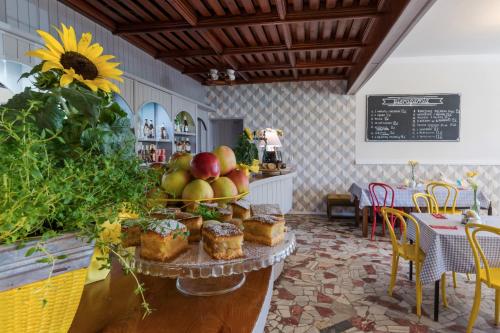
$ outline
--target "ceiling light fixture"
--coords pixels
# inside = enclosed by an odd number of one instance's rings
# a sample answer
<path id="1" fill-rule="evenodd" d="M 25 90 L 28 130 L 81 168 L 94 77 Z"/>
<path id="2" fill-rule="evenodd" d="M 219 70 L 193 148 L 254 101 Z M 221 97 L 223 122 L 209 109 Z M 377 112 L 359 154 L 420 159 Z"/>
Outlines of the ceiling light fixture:
<path id="1" fill-rule="evenodd" d="M 236 73 L 234 69 L 229 68 L 224 70 L 225 71 L 218 71 L 220 70 L 214 68 L 209 70 L 208 75 L 209 76 L 208 80 L 207 80 L 209 84 L 216 84 L 221 85 L 226 84 L 231 85 L 236 78 Z"/>

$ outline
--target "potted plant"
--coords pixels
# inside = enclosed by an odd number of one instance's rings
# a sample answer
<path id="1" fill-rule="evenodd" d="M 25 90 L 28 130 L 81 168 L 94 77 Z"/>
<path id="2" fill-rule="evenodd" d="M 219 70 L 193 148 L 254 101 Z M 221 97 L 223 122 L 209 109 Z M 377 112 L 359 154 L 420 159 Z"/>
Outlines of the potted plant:
<path id="1" fill-rule="evenodd" d="M 116 238 L 116 230 L 119 234 L 118 216 L 126 210 L 141 214 L 146 206 L 145 193 L 155 185 L 154 174 L 142 169 L 134 151 L 134 138 L 125 112 L 113 101 L 111 93 L 120 91 L 110 79 L 121 81 L 122 72 L 117 68 L 118 63 L 108 61 L 114 56 L 102 55 L 102 47 L 98 44 L 91 44 L 91 33 L 84 33 L 78 42 L 73 28 L 64 26 L 57 31 L 62 43 L 45 31 L 37 31 L 45 42 L 45 48 L 28 52 L 29 55 L 41 58 L 42 62 L 23 76 L 31 79 L 35 89 L 27 88 L 0 107 L 0 332 L 68 331 L 81 296 L 90 259 L 95 247 L 104 253 L 111 251 L 116 254 L 127 272 L 131 272 L 126 255 Z M 110 267 L 109 257 L 103 257 L 103 268 Z M 115 230 L 115 237 L 103 237 L 103 233 Z M 142 295 L 142 286 L 138 283 L 138 293 Z M 144 300 L 145 311 L 150 311 Z"/>

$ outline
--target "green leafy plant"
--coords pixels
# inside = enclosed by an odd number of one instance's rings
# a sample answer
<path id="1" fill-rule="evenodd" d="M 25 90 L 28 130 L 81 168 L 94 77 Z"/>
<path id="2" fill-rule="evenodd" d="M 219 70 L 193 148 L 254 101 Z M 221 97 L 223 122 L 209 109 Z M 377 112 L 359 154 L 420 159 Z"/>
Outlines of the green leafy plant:
<path id="1" fill-rule="evenodd" d="M 250 166 L 253 164 L 254 160 L 258 159 L 258 150 L 253 140 L 253 136 L 250 130 L 246 129 L 240 136 L 237 145 L 234 149 L 235 157 L 236 155 L 236 160 L 238 164 L 242 164 Z"/>
<path id="2" fill-rule="evenodd" d="M 46 255 L 42 260 L 53 267 L 56 261 L 64 258 L 51 255 L 43 246 L 47 240 L 63 233 L 73 232 L 90 241 L 95 241 L 97 246 L 117 256 L 125 272 L 134 274 L 126 257 L 126 251 L 118 244 L 100 239 L 104 222 L 109 221 L 115 223 L 119 215 L 124 209 L 145 215 L 150 208 L 145 193 L 156 186 L 157 174 L 149 170 L 142 169 L 134 151 L 134 139 L 126 114 L 112 99 L 112 95 L 101 91 L 93 92 L 76 81 L 67 87 L 60 87 L 58 83 L 60 72 L 40 72 L 39 65 L 27 76 L 34 80 L 37 91 L 28 88 L 0 107 L 0 245 L 16 243 L 20 246 L 37 237 L 38 243 L 26 252 L 28 256 L 40 251 Z M 146 315 L 151 311 L 144 297 L 144 289 L 135 275 Z M 103 268 L 110 266 L 110 257 L 102 258 Z M 44 298 L 41 304 L 47 304 Z"/>

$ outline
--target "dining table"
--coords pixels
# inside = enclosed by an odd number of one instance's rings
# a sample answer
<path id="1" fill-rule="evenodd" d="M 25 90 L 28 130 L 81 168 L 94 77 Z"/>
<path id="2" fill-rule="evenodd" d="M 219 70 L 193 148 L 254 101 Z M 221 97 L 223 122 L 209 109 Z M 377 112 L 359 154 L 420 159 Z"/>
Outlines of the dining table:
<path id="1" fill-rule="evenodd" d="M 420 235 L 420 248 L 425 253 L 425 257 L 420 276 L 422 284 L 427 284 L 434 283 L 435 287 L 434 296 L 434 320 L 437 321 L 439 317 L 439 295 L 440 281 L 442 274 L 447 272 L 466 273 L 474 274 L 476 270 L 473 253 L 468 241 L 465 230 L 465 226 L 462 222 L 462 215 L 454 214 L 443 214 L 411 213 L 419 225 Z M 477 238 L 491 267 L 500 267 L 500 236 L 487 233 L 478 233 Z M 500 216 L 481 216 L 480 223 L 500 228 Z M 415 242 L 415 226 L 411 223 L 407 223 L 407 238 Z"/>
<path id="2" fill-rule="evenodd" d="M 373 205 L 368 187 L 370 183 L 353 182 L 348 191 L 351 195 L 355 208 L 355 219 L 357 224 L 359 220 L 361 211 L 362 217 L 362 231 L 363 237 L 368 237 L 368 221 L 371 209 Z M 413 210 L 415 207 L 412 196 L 416 193 L 425 193 L 425 186 L 422 184 L 415 187 L 406 186 L 401 184 L 389 184 L 394 190 L 394 208 Z M 474 191 L 470 188 L 462 187 L 458 187 L 458 192 L 456 206 L 457 209 L 467 209 L 472 206 L 474 199 Z M 488 209 L 488 214 L 492 216 L 492 210 L 491 203 L 487 196 L 482 191 L 478 190 L 477 195 L 481 209 Z M 436 189 L 435 194 L 438 205 L 443 206 L 448 192 L 444 189 Z M 379 202 L 383 203 L 385 193 L 379 188 L 375 193 Z"/>

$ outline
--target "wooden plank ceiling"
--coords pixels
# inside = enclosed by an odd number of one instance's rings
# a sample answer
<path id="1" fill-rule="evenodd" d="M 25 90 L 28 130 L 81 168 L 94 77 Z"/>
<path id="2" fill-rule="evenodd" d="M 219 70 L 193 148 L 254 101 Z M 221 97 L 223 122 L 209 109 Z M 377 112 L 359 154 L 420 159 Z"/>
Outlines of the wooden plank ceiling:
<path id="1" fill-rule="evenodd" d="M 410 0 L 140 0 L 63 0 L 66 4 L 152 55 L 204 84 L 223 84 L 208 80 L 208 70 L 212 68 L 223 70 L 230 68 L 236 70 L 235 84 L 315 80 L 347 80 L 349 86 L 355 80 Z"/>

